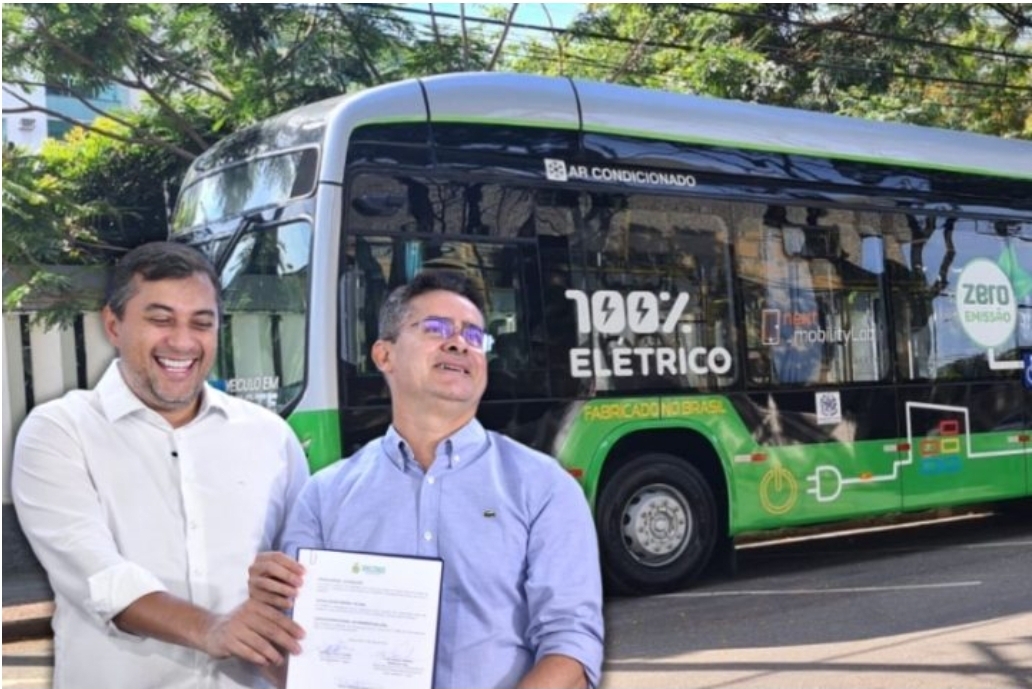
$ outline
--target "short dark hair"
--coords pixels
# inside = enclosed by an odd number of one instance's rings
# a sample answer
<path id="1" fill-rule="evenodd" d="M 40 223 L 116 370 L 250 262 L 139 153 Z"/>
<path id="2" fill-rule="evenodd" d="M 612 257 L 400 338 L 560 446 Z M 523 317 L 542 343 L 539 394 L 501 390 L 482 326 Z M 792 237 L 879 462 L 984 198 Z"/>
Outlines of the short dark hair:
<path id="1" fill-rule="evenodd" d="M 221 314 L 221 294 L 218 277 L 213 265 L 200 251 L 184 244 L 169 242 L 153 242 L 136 247 L 119 260 L 110 275 L 105 294 L 105 305 L 121 320 L 124 316 L 126 305 L 135 294 L 136 290 L 133 280 L 136 275 L 144 281 L 156 281 L 168 279 L 185 279 L 197 274 L 207 276 L 215 290 L 218 310 Z"/>
<path id="2" fill-rule="evenodd" d="M 409 311 L 411 301 L 417 297 L 432 291 L 449 291 L 464 297 L 474 304 L 483 316 L 484 306 L 483 298 L 474 281 L 464 273 L 456 271 L 435 269 L 419 273 L 407 284 L 393 290 L 382 305 L 379 314 L 379 339 L 391 341 L 395 340 Z"/>

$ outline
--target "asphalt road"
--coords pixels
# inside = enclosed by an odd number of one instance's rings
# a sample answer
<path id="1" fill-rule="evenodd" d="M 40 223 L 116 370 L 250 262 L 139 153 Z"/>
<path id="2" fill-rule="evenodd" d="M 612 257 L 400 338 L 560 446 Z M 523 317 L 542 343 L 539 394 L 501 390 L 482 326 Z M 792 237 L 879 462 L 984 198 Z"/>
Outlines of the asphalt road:
<path id="1" fill-rule="evenodd" d="M 606 663 L 602 689 L 629 687 L 740 689 L 800 688 L 875 689 L 962 687 L 966 689 L 1032 689 L 1032 519 L 1006 519 L 992 515 L 858 532 L 847 536 L 801 538 L 739 547 L 737 577 L 712 577 L 682 592 L 643 598 L 611 599 L 606 602 L 607 638 Z M 3 689 L 42 689 L 48 687 L 53 648 L 49 639 L 3 645 Z"/>
<path id="2" fill-rule="evenodd" d="M 678 687 L 735 689 L 785 687 L 939 688 L 943 687 L 1032 689 L 1032 520 L 986 516 L 862 532 L 847 536 L 811 538 L 739 548 L 739 574 L 733 579 L 711 579 L 683 592 L 640 599 L 613 599 L 606 603 L 607 645 L 604 689 L 623 687 Z"/>

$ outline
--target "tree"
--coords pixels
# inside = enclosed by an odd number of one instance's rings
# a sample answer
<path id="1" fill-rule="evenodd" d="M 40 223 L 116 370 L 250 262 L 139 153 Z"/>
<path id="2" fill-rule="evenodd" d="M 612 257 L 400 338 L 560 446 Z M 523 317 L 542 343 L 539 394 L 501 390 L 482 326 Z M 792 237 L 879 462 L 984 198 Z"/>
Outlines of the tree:
<path id="1" fill-rule="evenodd" d="M 85 228 L 83 220 L 96 210 L 98 204 L 84 204 L 74 201 L 67 186 L 60 177 L 49 173 L 41 156 L 32 156 L 10 147 L 5 147 L 3 153 L 3 197 L 4 231 L 2 236 L 5 282 L 9 270 L 16 271 L 16 285 L 4 297 L 4 309 L 17 308 L 30 294 L 34 296 L 45 295 L 52 303 L 52 307 L 40 313 L 44 321 L 61 322 L 86 306 L 67 277 L 50 269 L 53 264 L 82 264 L 86 257 L 80 245 L 94 241 Z"/>
<path id="2" fill-rule="evenodd" d="M 1019 4 L 895 4 L 847 3 L 832 5 L 793 4 L 716 4 L 592 5 L 564 39 L 563 60 L 543 60 L 550 47 L 532 42 L 514 62 L 517 69 L 531 69 L 542 64 L 553 73 L 879 119 L 887 119 L 1032 139 L 1032 55 L 1027 51 L 1032 39 L 1032 7 Z"/>

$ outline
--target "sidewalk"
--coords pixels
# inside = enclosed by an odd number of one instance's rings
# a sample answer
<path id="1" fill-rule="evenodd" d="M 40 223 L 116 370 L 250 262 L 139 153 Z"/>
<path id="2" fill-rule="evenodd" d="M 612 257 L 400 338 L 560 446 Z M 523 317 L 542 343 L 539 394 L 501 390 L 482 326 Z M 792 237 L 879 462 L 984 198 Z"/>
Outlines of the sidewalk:
<path id="1" fill-rule="evenodd" d="M 51 622 L 54 606 L 53 601 L 44 601 L 3 607 L 2 628 L 3 640 L 5 644 L 14 641 L 48 638 L 52 635 Z"/>
<path id="2" fill-rule="evenodd" d="M 947 686 L 968 689 L 1028 689 L 1032 675 L 1032 613 L 1024 613 L 949 627 L 928 629 L 905 634 L 810 645 L 749 648 L 726 648 L 682 653 L 655 659 L 630 658 L 606 660 L 601 688 L 635 687 L 639 689 L 768 689 L 772 687 L 858 689 L 940 689 Z"/>

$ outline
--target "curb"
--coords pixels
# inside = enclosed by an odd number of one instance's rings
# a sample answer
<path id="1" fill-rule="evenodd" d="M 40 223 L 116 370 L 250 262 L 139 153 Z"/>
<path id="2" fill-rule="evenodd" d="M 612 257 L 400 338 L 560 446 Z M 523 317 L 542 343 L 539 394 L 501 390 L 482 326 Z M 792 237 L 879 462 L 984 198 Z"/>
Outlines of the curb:
<path id="1" fill-rule="evenodd" d="M 9 606 L 3 607 L 2 618 L 2 634 L 4 643 L 33 639 L 42 639 L 52 636 L 51 618 L 54 610 L 54 603 L 49 601 Z"/>

